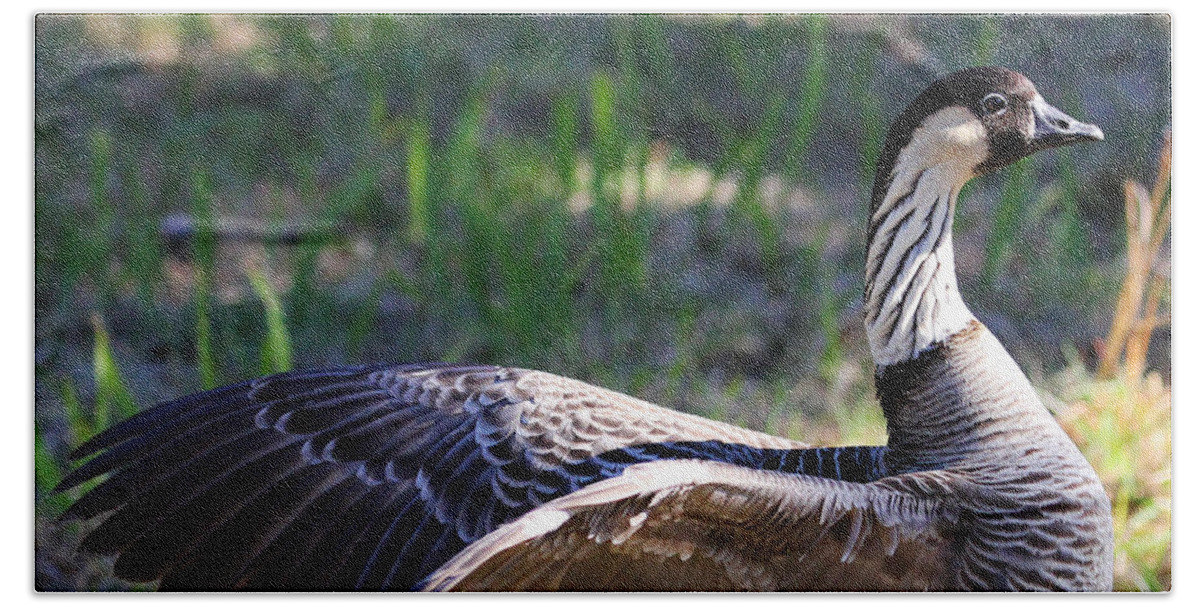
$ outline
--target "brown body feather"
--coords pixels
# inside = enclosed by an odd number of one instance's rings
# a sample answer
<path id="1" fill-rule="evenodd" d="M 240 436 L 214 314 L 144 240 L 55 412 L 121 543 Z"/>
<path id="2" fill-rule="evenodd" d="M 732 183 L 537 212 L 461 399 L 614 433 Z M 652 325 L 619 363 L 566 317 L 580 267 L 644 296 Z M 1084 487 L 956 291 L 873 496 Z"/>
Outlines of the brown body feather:
<path id="1" fill-rule="evenodd" d="M 636 465 L 622 475 L 544 505 L 474 544 L 430 577 L 432 589 L 536 589 L 887 590 L 1102 590 L 1112 587 L 1111 508 L 1095 473 L 1042 405 L 1010 357 L 983 325 L 975 324 L 935 350 L 906 365 L 881 371 L 879 384 L 889 423 L 889 477 L 865 484 L 761 471 L 702 461 L 668 461 Z"/>

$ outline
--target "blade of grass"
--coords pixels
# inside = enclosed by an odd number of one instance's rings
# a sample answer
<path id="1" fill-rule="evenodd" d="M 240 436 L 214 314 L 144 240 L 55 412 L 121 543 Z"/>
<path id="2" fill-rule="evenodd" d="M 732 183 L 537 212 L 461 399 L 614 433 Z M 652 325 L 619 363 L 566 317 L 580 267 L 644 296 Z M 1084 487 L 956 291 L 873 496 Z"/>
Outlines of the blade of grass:
<path id="1" fill-rule="evenodd" d="M 495 287 L 503 304 L 493 308 L 489 320 L 492 324 L 492 340 L 500 351 L 522 360 L 533 355 L 538 350 L 540 329 L 536 320 L 544 315 L 544 296 L 537 266 L 536 247 L 540 239 L 537 234 L 519 234 L 531 229 L 530 220 L 537 221 L 536 214 L 522 214 L 522 218 L 517 223 L 522 225 L 514 230 L 521 236 L 514 239 L 504 239 L 494 232 L 493 249 L 496 255 L 496 270 L 498 275 Z M 511 206 L 511 200 L 494 204 L 495 209 Z"/>
<path id="2" fill-rule="evenodd" d="M 194 170 L 192 178 L 192 198 L 193 216 L 196 220 L 196 233 L 193 240 L 193 257 L 195 265 L 195 289 L 194 296 L 196 320 L 195 332 L 197 364 L 202 388 L 209 389 L 217 387 L 217 367 L 212 345 L 212 323 L 210 318 L 211 280 L 214 267 L 216 246 L 215 221 L 211 201 L 212 184 L 209 174 L 202 170 Z"/>
<path id="3" fill-rule="evenodd" d="M 981 274 L 981 283 L 989 287 L 994 286 L 996 280 L 1008 259 L 1021 221 L 1021 205 L 1026 198 L 1026 194 L 1032 190 L 1032 163 L 1028 157 L 1017 162 L 1009 169 L 1000 198 L 993 213 L 992 224 L 985 242 L 985 257 Z"/>
<path id="4" fill-rule="evenodd" d="M 1055 255 L 1055 267 L 1059 269 L 1056 283 L 1066 289 L 1066 295 L 1086 293 L 1080 281 L 1087 277 L 1087 270 L 1092 267 L 1089 241 L 1078 207 L 1079 182 L 1075 159 L 1075 151 L 1067 146 L 1056 153 L 1058 177 L 1061 191 L 1060 211 L 1051 232 L 1051 245 Z M 1070 89 L 1063 97 L 1066 110 L 1074 115 L 1082 115 L 1082 108 L 1078 93 Z"/>
<path id="5" fill-rule="evenodd" d="M 735 221 L 743 219 L 750 221 L 757 231 L 768 276 L 776 276 L 782 254 L 782 231 L 777 220 L 763 204 L 760 187 L 767 170 L 768 154 L 773 147 L 782 121 L 785 99 L 783 94 L 777 91 L 771 95 L 763 118 L 758 127 L 745 143 L 740 165 L 742 175 L 735 195 L 733 208 Z"/>
<path id="6" fill-rule="evenodd" d="M 112 423 L 114 414 L 118 417 L 117 421 L 126 419 L 138 412 L 138 407 L 121 374 L 112 351 L 110 339 L 99 314 L 92 314 L 91 319 L 94 334 L 93 353 L 93 377 L 96 387 L 96 401 L 93 412 L 94 430 L 98 432 L 107 428 Z"/>
<path id="7" fill-rule="evenodd" d="M 158 230 L 157 216 L 152 206 L 145 183 L 140 174 L 136 154 L 128 150 L 123 156 L 125 160 L 122 164 L 122 182 L 128 193 L 125 207 L 128 236 L 125 249 L 127 253 L 126 269 L 133 277 L 137 286 L 137 292 L 143 308 L 149 311 L 156 310 L 154 299 L 155 290 L 162 282 L 162 265 L 163 255 Z"/>
<path id="8" fill-rule="evenodd" d="M 820 254 L 825 248 L 829 235 L 829 225 L 822 227 L 813 245 L 817 253 L 815 262 L 817 267 L 817 309 L 818 323 L 824 343 L 818 367 L 818 371 L 827 384 L 833 384 L 836 380 L 840 367 L 844 362 L 844 351 L 842 346 L 840 321 L 843 312 L 850 303 L 839 296 L 835 287 L 836 264 Z"/>
<path id="9" fill-rule="evenodd" d="M 267 330 L 261 346 L 260 371 L 263 375 L 289 371 L 292 367 L 292 351 L 291 340 L 283 310 L 278 295 L 271 284 L 265 272 L 257 268 L 246 269 L 246 275 L 263 306 Z"/>
<path id="10" fill-rule="evenodd" d="M 1082 298 L 1086 298 L 1090 290 L 1086 287 L 1093 268 L 1087 231 L 1079 214 L 1077 199 L 1078 193 L 1078 182 L 1071 151 L 1064 148 L 1058 155 L 1059 190 L 1056 199 L 1058 210 L 1053 216 L 1049 230 L 1051 255 L 1041 259 L 1039 264 L 1034 266 L 1034 285 L 1042 284 L 1050 286 L 1055 293 L 1053 297 L 1065 304 L 1077 303 Z"/>
<path id="11" fill-rule="evenodd" d="M 357 359 L 360 357 L 366 341 L 379 315 L 379 304 L 387 279 L 386 275 L 372 279 L 370 288 L 365 299 L 351 317 L 346 339 L 347 349 L 353 359 Z"/>
<path id="12" fill-rule="evenodd" d="M 972 41 L 971 58 L 971 66 L 992 65 L 994 61 L 996 42 L 1000 33 L 998 19 L 988 14 L 977 18 L 977 27 L 975 35 Z"/>
<path id="13" fill-rule="evenodd" d="M 565 282 L 567 246 L 566 233 L 569 216 L 565 200 L 551 196 L 556 187 L 538 187 L 554 181 L 547 167 L 536 161 L 542 147 L 531 142 L 502 139 L 489 146 L 485 164 L 495 172 L 489 191 L 495 276 L 493 291 L 499 305 L 493 307 L 488 321 L 492 326 L 495 348 L 532 365 L 547 362 L 547 352 L 570 333 L 570 283 Z"/>
<path id="14" fill-rule="evenodd" d="M 90 223 L 81 227 L 86 236 L 82 240 L 85 246 L 83 253 L 86 271 L 91 277 L 104 303 L 112 296 L 112 283 L 109 279 L 108 265 L 112 246 L 111 240 L 116 218 L 116 210 L 108 194 L 108 181 L 112 166 L 112 139 L 108 132 L 102 129 L 96 129 L 91 132 L 88 140 L 91 164 L 89 179 L 89 198 L 94 216 Z"/>
<path id="15" fill-rule="evenodd" d="M 62 470 L 57 460 L 46 446 L 43 434 L 40 428 L 35 427 L 34 461 L 35 469 L 35 485 L 38 491 L 38 495 L 44 502 L 44 506 L 38 510 L 50 517 L 55 517 L 65 511 L 71 502 L 71 497 L 64 493 L 57 494 L 53 491 L 63 477 Z"/>
<path id="16" fill-rule="evenodd" d="M 1125 364 L 1127 380 L 1131 384 L 1138 383 L 1145 373 L 1147 355 L 1152 332 L 1159 325 L 1158 308 L 1168 290 L 1168 282 L 1165 276 L 1155 276 L 1147 291 L 1143 312 L 1131 330 L 1125 348 Z"/>
<path id="17" fill-rule="evenodd" d="M 617 51 L 618 87 L 617 101 L 620 112 L 620 120 L 623 127 L 624 144 L 633 160 L 633 167 L 635 175 L 635 220 L 642 220 L 638 216 L 645 211 L 646 170 L 649 159 L 649 143 L 646 137 L 647 118 L 643 92 L 644 86 L 636 51 L 642 46 L 637 39 L 638 30 L 636 18 L 616 20 L 614 34 Z M 618 191 L 625 191 L 623 182 Z"/>
<path id="18" fill-rule="evenodd" d="M 461 264 L 462 285 L 451 285 L 440 275 L 431 276 L 429 282 L 436 283 L 446 303 L 454 302 L 463 288 L 477 315 L 487 325 L 492 324 L 494 308 L 491 296 L 496 249 L 502 242 L 503 218 L 494 208 L 494 190 L 489 168 L 493 162 L 506 162 L 506 158 L 485 157 L 483 137 L 484 121 L 487 113 L 486 88 L 480 85 L 472 92 L 456 121 L 450 141 L 438 158 L 444 160 L 445 170 L 438 175 L 439 195 L 460 215 L 465 237 L 451 233 L 451 226 L 443 226 L 444 220 L 441 213 L 434 217 L 439 236 L 437 245 L 430 243 L 431 256 L 428 268 L 435 273 L 449 273 L 451 263 Z M 466 317 L 450 307 L 438 314 L 444 318 Z"/>
<path id="19" fill-rule="evenodd" d="M 407 154 L 406 169 L 408 192 L 409 215 L 408 236 L 409 242 L 419 245 L 425 245 L 430 228 L 432 210 L 430 205 L 429 194 L 432 147 L 428 109 L 426 104 L 411 123 L 407 141 Z"/>
<path id="20" fill-rule="evenodd" d="M 579 187 L 576 178 L 579 138 L 579 93 L 574 90 L 570 93 L 557 96 L 553 100 L 551 120 L 551 143 L 560 187 L 557 195 L 547 203 L 542 236 L 542 275 L 549 280 L 548 288 L 551 295 L 551 316 L 561 324 L 554 332 L 561 337 L 568 333 L 572 324 L 571 295 L 576 285 L 569 271 L 569 258 L 568 235 L 571 219 L 567 203 Z"/>
<path id="21" fill-rule="evenodd" d="M 595 72 L 591 80 L 591 109 L 593 160 L 591 189 L 593 209 L 612 215 L 611 208 L 619 204 L 610 193 L 610 181 L 613 175 L 619 171 L 623 155 L 617 123 L 616 108 L 616 93 L 612 77 L 603 72 Z"/>
<path id="22" fill-rule="evenodd" d="M 887 127 L 883 114 L 879 96 L 872 93 L 871 85 L 872 77 L 876 74 L 881 55 L 881 49 L 876 37 L 871 36 L 859 41 L 853 47 L 849 85 L 851 98 L 859 103 L 860 129 L 861 127 L 859 178 L 865 190 L 869 192 L 872 186 L 876 163 L 881 150 Z"/>
<path id="23" fill-rule="evenodd" d="M 618 122 L 616 92 L 612 77 L 603 72 L 597 72 L 592 76 L 591 96 L 593 148 L 592 213 L 596 226 L 596 236 L 599 247 L 600 279 L 602 292 L 612 296 L 605 299 L 608 321 L 615 324 L 634 297 L 642 292 L 646 283 L 646 254 L 643 241 L 635 219 L 627 216 L 621 206 L 620 193 L 621 170 L 626 150 L 626 140 Z"/>
<path id="24" fill-rule="evenodd" d="M 579 138 L 578 93 L 572 92 L 557 95 L 552 99 L 550 122 L 550 137 L 555 168 L 560 184 L 560 198 L 565 201 L 570 198 L 578 186 L 576 176 L 578 142 Z"/>
<path id="25" fill-rule="evenodd" d="M 293 330 L 298 336 L 313 337 L 321 335 L 324 331 L 326 321 L 337 312 L 332 298 L 320 282 L 318 267 L 322 252 L 328 244 L 324 235 L 304 235 L 297 247 L 296 261 L 293 269 L 291 295 L 288 299 L 288 317 L 292 323 Z M 302 151 L 295 154 L 292 167 L 298 182 L 298 192 L 301 209 L 300 213 L 321 218 L 321 223 L 333 226 L 339 225 L 342 208 L 337 204 L 329 204 L 329 200 L 321 194 L 317 181 L 319 156 L 313 151 Z"/>
<path id="26" fill-rule="evenodd" d="M 1152 226 L 1147 244 L 1149 250 L 1157 253 L 1160 249 L 1171 226 L 1171 207 L 1172 203 L 1171 188 L 1172 136 L 1170 131 L 1165 137 L 1159 160 L 1159 173 L 1151 197 L 1152 209 L 1150 222 Z"/>
<path id="27" fill-rule="evenodd" d="M 68 431 L 71 435 L 71 444 L 76 445 L 93 436 L 97 431 L 82 409 L 75 384 L 70 378 L 66 378 L 62 383 L 60 392 L 66 418 Z"/>
<path id="28" fill-rule="evenodd" d="M 643 53 L 645 66 L 642 73 L 645 80 L 647 94 L 641 100 L 640 104 L 652 116 L 661 116 L 666 110 L 662 100 L 669 99 L 674 95 L 672 78 L 675 73 L 674 61 L 668 43 L 666 16 L 649 14 L 636 17 L 636 27 L 639 38 L 639 48 Z"/>
<path id="29" fill-rule="evenodd" d="M 795 124 L 784 159 L 784 174 L 791 183 L 796 183 L 802 178 L 804 158 L 814 138 L 821 109 L 828 86 L 828 53 L 827 34 L 829 17 L 825 15 L 809 15 L 804 18 L 808 48 L 808 59 L 802 80 Z"/>
<path id="30" fill-rule="evenodd" d="M 571 276 L 568 243 L 571 218 L 566 203 L 566 199 L 559 199 L 549 204 L 543 221 L 540 251 L 540 270 L 548 300 L 549 315 L 552 320 L 552 330 L 559 338 L 566 338 L 576 331 L 572 303 L 572 295 L 578 284 Z"/>

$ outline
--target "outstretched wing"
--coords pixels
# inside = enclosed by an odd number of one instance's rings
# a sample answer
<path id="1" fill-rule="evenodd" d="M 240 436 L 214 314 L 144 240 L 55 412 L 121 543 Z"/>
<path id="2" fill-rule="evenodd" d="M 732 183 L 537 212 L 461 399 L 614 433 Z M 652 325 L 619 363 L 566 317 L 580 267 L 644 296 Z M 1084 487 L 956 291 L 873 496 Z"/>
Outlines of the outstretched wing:
<path id="1" fill-rule="evenodd" d="M 283 374 L 195 395 L 155 407 L 87 441 L 72 457 L 93 457 L 65 479 L 60 490 L 106 474 L 108 478 L 76 502 L 64 516 L 85 519 L 111 513 L 81 544 L 86 551 L 117 555 L 115 574 L 129 580 L 160 580 L 164 589 L 409 589 L 466 546 L 538 505 L 620 472 L 627 463 L 598 461 L 596 455 L 640 444 L 717 440 L 759 448 L 801 448 L 801 444 L 665 409 L 623 395 L 550 374 L 517 369 L 423 364 L 403 367 L 383 366 Z"/>
<path id="2" fill-rule="evenodd" d="M 545 504 L 470 545 L 424 581 L 426 590 L 527 589 L 550 590 L 918 590 L 947 588 L 956 568 L 952 547 L 963 502 L 980 492 L 952 472 L 938 471 L 905 474 L 865 483 L 750 469 L 713 461 L 673 460 L 632 465 L 620 475 Z"/>

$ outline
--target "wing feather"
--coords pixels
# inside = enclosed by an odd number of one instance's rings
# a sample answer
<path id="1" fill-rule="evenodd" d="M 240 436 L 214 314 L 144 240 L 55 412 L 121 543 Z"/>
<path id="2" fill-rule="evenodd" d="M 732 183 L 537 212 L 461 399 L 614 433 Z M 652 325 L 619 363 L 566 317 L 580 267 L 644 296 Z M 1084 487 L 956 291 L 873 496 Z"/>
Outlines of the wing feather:
<path id="1" fill-rule="evenodd" d="M 86 550 L 117 555 L 116 573 L 132 580 L 160 580 L 162 589 L 410 588 L 473 541 L 542 504 L 620 471 L 624 463 L 596 462 L 597 455 L 655 441 L 725 441 L 760 448 L 803 448 L 801 444 L 657 407 L 637 399 L 550 374 L 499 367 L 431 365 L 375 366 L 282 374 L 190 396 L 153 408 L 88 440 L 73 453 L 74 458 L 90 458 L 59 485 L 62 491 L 91 479 L 108 477 L 70 507 L 65 517 L 85 519 L 108 515 L 81 544 Z"/>
<path id="2" fill-rule="evenodd" d="M 979 489 L 955 474 L 940 472 L 912 473 L 889 478 L 888 482 L 855 483 L 809 476 L 754 470 L 719 462 L 678 460 L 649 462 L 628 467 L 623 473 L 542 505 L 467 547 L 423 582 L 427 590 L 527 589 L 586 590 L 642 589 L 647 590 L 888 590 L 941 589 L 949 585 L 950 553 L 959 512 Z"/>

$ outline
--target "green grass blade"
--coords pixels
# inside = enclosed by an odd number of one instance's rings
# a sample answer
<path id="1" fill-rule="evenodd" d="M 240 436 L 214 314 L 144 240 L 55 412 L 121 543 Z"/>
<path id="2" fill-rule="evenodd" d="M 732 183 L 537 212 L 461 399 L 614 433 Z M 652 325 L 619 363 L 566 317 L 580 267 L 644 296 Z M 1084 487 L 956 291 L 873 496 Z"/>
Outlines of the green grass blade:
<path id="1" fill-rule="evenodd" d="M 560 197 L 564 200 L 570 198 L 577 188 L 576 171 L 579 134 L 578 97 L 576 93 L 556 95 L 552 101 L 550 123 L 550 135 L 555 169 L 560 185 Z"/>
<path id="2" fill-rule="evenodd" d="M 835 288 L 836 266 L 818 254 L 815 262 L 818 269 L 816 286 L 818 299 L 817 311 L 818 323 L 824 343 L 818 367 L 818 371 L 827 384 L 835 383 L 839 367 L 845 360 L 845 354 L 842 346 L 840 321 L 843 312 L 849 304 L 840 297 Z M 814 245 L 818 252 L 824 249 L 829 236 L 829 229 L 827 225 L 822 230 Z"/>
<path id="3" fill-rule="evenodd" d="M 558 325 L 556 334 L 563 336 L 568 332 L 571 319 L 571 294 L 576 285 L 569 271 L 569 234 L 571 219 L 567 203 L 578 187 L 576 176 L 577 154 L 580 134 L 579 117 L 579 95 L 575 90 L 568 94 L 556 96 L 553 102 L 551 116 L 551 143 L 560 187 L 556 197 L 546 204 L 543 230 L 541 236 L 542 271 L 541 276 L 551 280 L 545 287 L 551 298 L 551 315 Z"/>
<path id="4" fill-rule="evenodd" d="M 825 15 L 810 15 L 805 18 L 809 54 L 802 81 L 795 125 L 784 160 L 784 174 L 793 184 L 802 177 L 804 158 L 815 136 L 818 121 L 828 84 L 828 54 L 827 33 L 829 17 Z"/>
<path id="5" fill-rule="evenodd" d="M 617 100 L 622 128 L 623 143 L 632 157 L 636 181 L 636 209 L 640 211 L 645 206 L 646 182 L 646 170 L 649 159 L 649 143 L 646 139 L 646 126 L 648 122 L 644 100 L 642 76 L 637 51 L 641 46 L 638 36 L 640 29 L 635 17 L 616 21 L 614 35 L 617 54 L 618 84 Z M 625 168 L 621 162 L 622 174 Z"/>
<path id="6" fill-rule="evenodd" d="M 1087 230 L 1080 215 L 1078 199 L 1080 188 L 1075 150 L 1068 147 L 1058 149 L 1055 154 L 1057 172 L 1061 189 L 1060 214 L 1052 236 L 1053 248 L 1064 267 L 1069 269 L 1070 274 L 1077 277 L 1082 276 L 1076 270 L 1092 267 L 1091 248 L 1087 235 Z M 1082 115 L 1082 105 L 1077 92 L 1072 90 L 1064 96 L 1063 107 L 1074 116 Z"/>
<path id="7" fill-rule="evenodd" d="M 619 206 L 619 201 L 610 193 L 609 182 L 620 169 L 623 152 L 620 145 L 620 137 L 616 113 L 616 94 L 613 78 L 604 72 L 596 72 L 591 79 L 591 116 L 593 136 L 592 144 L 593 148 L 592 202 L 594 207 L 602 208 L 608 214 L 611 207 Z"/>
<path id="8" fill-rule="evenodd" d="M 38 510 L 50 517 L 55 517 L 64 511 L 71 504 L 71 497 L 65 494 L 56 494 L 52 492 L 63 477 L 63 472 L 57 460 L 46 446 L 44 437 L 40 429 L 35 428 L 34 460 L 35 470 L 35 485 L 39 495 L 44 501 L 45 506 Z"/>
<path id="9" fill-rule="evenodd" d="M 493 209 L 494 195 L 493 180 L 489 178 L 489 167 L 510 160 L 502 154 L 494 162 L 484 151 L 483 131 L 487 108 L 484 87 L 480 86 L 470 96 L 456 122 L 450 141 L 438 158 L 444 161 L 444 169 L 437 176 L 439 200 L 446 200 L 461 216 L 465 239 L 451 232 L 445 218 L 440 214 L 434 217 L 438 238 L 429 244 L 429 263 L 425 265 L 428 283 L 436 285 L 442 317 L 458 315 L 452 304 L 464 290 L 477 316 L 487 324 L 492 316 L 493 265 L 496 260 L 496 249 L 502 242 L 503 218 Z M 457 263 L 461 269 L 461 283 L 446 281 L 451 269 Z"/>
<path id="10" fill-rule="evenodd" d="M 217 387 L 217 366 L 212 344 L 213 329 L 210 317 L 211 295 L 211 284 L 215 263 L 216 240 L 214 215 L 211 204 L 212 188 L 210 175 L 206 171 L 198 170 L 192 173 L 192 206 L 196 229 L 193 245 L 193 255 L 195 266 L 195 285 L 194 302 L 196 310 L 195 347 L 201 384 L 205 390 Z"/>
<path id="11" fill-rule="evenodd" d="M 86 233 L 82 240 L 86 271 L 90 275 L 103 299 L 107 300 L 112 293 L 112 283 L 109 279 L 108 267 L 112 245 L 111 240 L 116 218 L 116 210 L 108 194 L 108 181 L 112 166 L 112 140 L 110 134 L 101 128 L 91 132 L 88 142 L 91 159 L 91 169 L 89 182 L 90 200 L 92 211 L 95 215 L 91 223 L 80 227 Z"/>
<path id="12" fill-rule="evenodd" d="M 282 306 L 278 296 L 265 273 L 258 269 L 248 269 L 246 274 L 257 296 L 263 305 L 267 330 L 260 349 L 260 373 L 265 374 L 281 373 L 292 369 L 292 351 L 291 340 Z"/>
<path id="13" fill-rule="evenodd" d="M 548 304 L 552 330 L 559 337 L 564 339 L 573 333 L 572 294 L 578 284 L 571 280 L 569 269 L 569 235 L 571 219 L 564 199 L 548 205 L 541 236 L 541 264 L 539 276 L 543 278 L 543 288 L 549 300 Z"/>
<path id="14" fill-rule="evenodd" d="M 374 325 L 379 315 L 379 303 L 387 281 L 385 277 L 372 278 L 371 286 L 366 298 L 352 315 L 346 334 L 347 350 L 353 359 L 358 359 Z"/>
<path id="15" fill-rule="evenodd" d="M 82 408 L 74 382 L 69 377 L 63 381 L 61 388 L 61 394 L 68 430 L 71 435 L 71 444 L 75 445 L 81 443 L 95 434 L 96 430 Z"/>
<path id="16" fill-rule="evenodd" d="M 991 228 L 985 243 L 985 257 L 981 275 L 981 283 L 986 286 L 994 286 L 996 280 L 1010 256 L 1022 217 L 1022 207 L 1032 189 L 1033 171 L 1030 158 L 1023 158 L 1009 169 L 1000 198 L 994 211 Z"/>
<path id="17" fill-rule="evenodd" d="M 318 265 L 321 254 L 327 243 L 323 236 L 304 236 L 297 248 L 288 313 L 294 330 L 299 335 L 318 335 L 323 332 L 326 319 L 337 312 L 329 292 L 322 287 L 318 271 Z M 294 166 L 299 184 L 299 198 L 306 215 L 319 217 L 322 223 L 333 226 L 339 225 L 346 202 L 352 197 L 339 195 L 336 191 L 327 196 L 323 195 L 318 186 L 318 159 L 316 155 L 305 153 L 297 156 Z"/>
<path id="18" fill-rule="evenodd" d="M 619 317 L 631 294 L 639 292 L 644 286 L 646 278 L 645 256 L 635 225 L 622 210 L 620 196 L 621 172 L 625 151 L 625 140 L 618 123 L 616 91 L 612 77 L 602 72 L 592 74 L 591 100 L 593 139 L 592 214 L 596 224 L 600 269 L 601 289 L 612 297 L 605 301 L 610 322 Z"/>
<path id="19" fill-rule="evenodd" d="M 197 284 L 195 347 L 201 387 L 206 390 L 217 387 L 217 373 L 212 344 L 213 340 L 213 331 L 210 316 L 210 307 L 207 295 L 208 290 L 208 281 L 206 277 L 198 277 Z"/>
<path id="20" fill-rule="evenodd" d="M 40 428 L 35 428 L 35 485 L 40 492 L 50 494 L 63 477 L 61 469 L 58 465 L 57 460 L 45 445 L 43 434 Z"/>
<path id="21" fill-rule="evenodd" d="M 740 166 L 742 173 L 734 199 L 735 220 L 748 219 L 756 229 L 768 274 L 774 275 L 777 270 L 781 256 L 782 232 L 776 217 L 764 206 L 760 192 L 760 184 L 766 175 L 768 155 L 775 142 L 776 135 L 782 122 L 785 98 L 782 93 L 777 92 L 771 96 L 762 122 L 745 146 Z"/>
<path id="22" fill-rule="evenodd" d="M 430 201 L 430 175 L 432 159 L 432 145 L 428 112 L 423 112 L 410 125 L 407 147 L 406 173 L 407 177 L 409 212 L 408 239 L 411 243 L 424 245 L 430 229 L 432 211 Z"/>
<path id="23" fill-rule="evenodd" d="M 126 269 L 136 283 L 139 300 L 146 310 L 155 309 L 154 297 L 156 289 L 162 283 L 163 253 L 158 232 L 158 219 L 148 193 L 145 182 L 140 173 L 136 155 L 132 150 L 124 153 L 125 160 L 122 164 L 122 182 L 128 193 L 126 205 L 127 211 L 125 220 L 128 226 L 128 237 L 125 241 L 127 254 Z"/>
<path id="24" fill-rule="evenodd" d="M 851 57 L 851 74 L 849 78 L 850 97 L 859 104 L 859 123 L 861 131 L 860 148 L 860 179 L 865 192 L 869 193 L 872 189 L 876 163 L 886 134 L 887 122 L 883 114 L 880 97 L 872 92 L 872 79 L 877 72 L 880 59 L 882 55 L 880 46 L 874 37 L 865 38 L 853 46 Z"/>
<path id="25" fill-rule="evenodd" d="M 603 74 L 598 74 L 594 82 L 593 99 L 595 138 L 598 151 L 597 176 L 608 189 L 601 188 L 595 203 L 605 215 L 605 225 L 598 224 L 599 229 L 607 229 L 600 237 L 606 245 L 602 250 L 602 263 L 607 284 L 613 287 L 613 292 L 620 294 L 638 294 L 645 287 L 648 255 L 643 222 L 648 219 L 643 216 L 629 217 L 621 206 L 622 175 L 628 143 L 626 134 L 621 126 L 617 110 L 618 102 L 612 80 Z"/>
<path id="26" fill-rule="evenodd" d="M 978 29 L 973 40 L 972 57 L 972 65 L 978 66 L 983 65 L 991 65 L 994 61 L 996 43 L 1000 34 L 1000 30 L 997 16 L 985 15 L 978 18 Z"/>
<path id="27" fill-rule="evenodd" d="M 91 319 L 94 333 L 93 352 L 93 377 L 96 387 L 96 402 L 93 413 L 95 432 L 102 431 L 113 422 L 125 419 L 137 413 L 138 408 L 132 395 L 122 377 L 112 350 L 110 338 L 99 315 L 94 313 Z M 113 421 L 114 414 L 119 418 Z"/>

